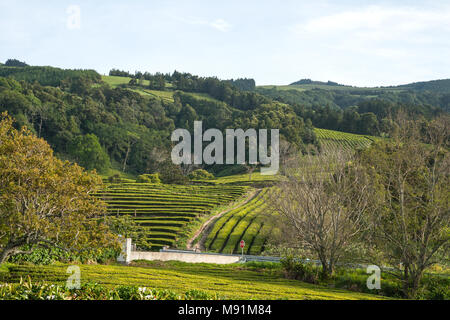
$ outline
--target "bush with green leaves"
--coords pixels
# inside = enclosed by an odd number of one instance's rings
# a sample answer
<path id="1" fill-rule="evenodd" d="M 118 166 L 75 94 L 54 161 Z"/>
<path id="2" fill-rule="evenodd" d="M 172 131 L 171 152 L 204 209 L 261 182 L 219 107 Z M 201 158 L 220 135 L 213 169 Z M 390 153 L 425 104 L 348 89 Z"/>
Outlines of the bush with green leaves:
<path id="1" fill-rule="evenodd" d="M 439 300 L 450 300 L 450 280 L 449 276 L 445 277 L 434 275 L 428 275 L 424 277 L 422 287 L 418 291 L 416 295 L 416 299 Z"/>
<path id="2" fill-rule="evenodd" d="M 319 282 L 320 276 L 320 272 L 319 268 L 310 263 L 306 263 L 301 260 L 303 259 L 297 259 L 292 256 L 286 256 L 280 261 L 286 277 L 290 279 L 294 279 L 306 282 L 315 284 Z"/>
<path id="3" fill-rule="evenodd" d="M 189 174 L 189 179 L 194 180 L 210 180 L 215 178 L 214 175 L 207 171 L 203 169 L 197 169 Z"/>
<path id="4" fill-rule="evenodd" d="M 49 265 L 56 262 L 61 262 L 65 263 L 70 262 L 78 262 L 85 263 L 90 262 L 101 263 L 105 263 L 109 261 L 115 261 L 120 252 L 119 250 L 110 248 L 95 249 L 76 253 L 67 251 L 56 247 L 40 247 L 35 249 L 29 253 L 21 253 L 10 257 L 8 261 L 11 263 L 23 264 L 28 263 L 39 265 Z M 22 251 L 27 251 L 32 248 L 29 246 L 24 246 Z"/>
<path id="5" fill-rule="evenodd" d="M 108 155 L 105 151 L 100 144 L 98 137 L 94 134 L 88 134 L 86 135 L 81 135 L 74 138 L 68 146 L 69 152 L 72 158 L 79 164 L 86 169 L 89 170 L 95 169 L 99 172 L 105 172 L 110 166 L 110 160 Z"/>
<path id="6" fill-rule="evenodd" d="M 367 286 L 367 280 L 369 276 L 364 269 L 358 269 L 338 268 L 333 276 L 331 280 L 336 288 L 344 289 L 359 292 L 378 294 L 391 297 L 399 298 L 403 298 L 401 282 L 392 275 L 387 274 L 386 272 L 382 272 L 381 285 L 381 289 L 369 289 Z"/>
<path id="7" fill-rule="evenodd" d="M 161 180 L 159 176 L 159 173 L 154 173 L 156 174 L 147 174 L 139 175 L 137 180 L 135 181 L 138 183 L 149 183 L 160 184 L 161 182 Z"/>

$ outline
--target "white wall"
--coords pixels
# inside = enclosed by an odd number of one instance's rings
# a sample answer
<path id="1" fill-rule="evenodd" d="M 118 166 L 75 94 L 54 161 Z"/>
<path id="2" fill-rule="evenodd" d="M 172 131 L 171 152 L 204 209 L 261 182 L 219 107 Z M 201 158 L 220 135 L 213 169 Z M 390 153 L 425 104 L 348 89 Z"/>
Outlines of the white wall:
<path id="1" fill-rule="evenodd" d="M 202 263 L 225 264 L 230 264 L 240 262 L 240 256 L 232 255 L 210 254 L 205 254 L 192 252 L 153 252 L 133 251 L 131 239 L 122 239 L 123 245 L 121 255 L 116 259 L 120 262 L 129 263 L 132 261 L 141 260 L 147 260 L 154 261 L 152 260 L 165 261 L 180 261 L 190 263 Z"/>
<path id="2" fill-rule="evenodd" d="M 163 252 L 143 252 L 135 251 L 131 253 L 130 261 L 139 260 L 148 260 L 171 261 L 181 261 L 191 263 L 203 263 L 226 264 L 230 264 L 239 262 L 240 258 L 239 256 L 224 255 L 206 254 L 197 253 Z"/>

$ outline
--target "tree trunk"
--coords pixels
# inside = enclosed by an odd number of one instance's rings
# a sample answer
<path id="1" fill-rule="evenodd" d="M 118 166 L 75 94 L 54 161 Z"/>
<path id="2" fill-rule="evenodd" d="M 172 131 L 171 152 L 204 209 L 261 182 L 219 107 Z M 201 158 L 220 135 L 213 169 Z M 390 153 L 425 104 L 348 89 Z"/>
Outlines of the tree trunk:
<path id="1" fill-rule="evenodd" d="M 413 273 L 411 271 L 410 274 L 408 281 L 405 282 L 407 286 L 405 291 L 405 295 L 410 299 L 414 299 L 419 288 L 421 280 L 423 275 L 423 271 L 418 270 Z"/>
<path id="2" fill-rule="evenodd" d="M 9 247 L 7 246 L 4 250 L 0 252 L 0 265 L 6 262 L 11 255 L 13 253 L 19 248 L 17 247 Z"/>
<path id="3" fill-rule="evenodd" d="M 126 166 L 129 155 L 131 147 L 131 146 L 129 143 L 126 154 L 124 161 L 123 168 L 123 172 L 125 172 L 126 168 Z"/>
<path id="4" fill-rule="evenodd" d="M 322 267 L 322 276 L 325 280 L 326 279 L 330 278 L 332 271 L 330 267 L 331 267 L 328 261 L 325 257 L 324 255 L 319 255 L 319 257 Z"/>
<path id="5" fill-rule="evenodd" d="M 3 250 L 0 254 L 0 265 L 6 262 L 9 256 L 9 254 L 8 250 L 4 249 L 6 250 Z"/>
<path id="6" fill-rule="evenodd" d="M 40 117 L 39 130 L 38 135 L 39 139 L 41 136 L 41 132 L 43 123 L 42 114 Z"/>

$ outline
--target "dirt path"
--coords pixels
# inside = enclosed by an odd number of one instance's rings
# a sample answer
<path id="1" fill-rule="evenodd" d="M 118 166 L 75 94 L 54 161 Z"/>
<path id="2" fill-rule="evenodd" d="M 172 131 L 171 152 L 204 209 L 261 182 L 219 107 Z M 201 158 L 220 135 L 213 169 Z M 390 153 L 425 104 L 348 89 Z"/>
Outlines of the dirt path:
<path id="1" fill-rule="evenodd" d="M 193 237 L 188 240 L 186 245 L 188 250 L 196 250 L 205 251 L 205 243 L 208 236 L 213 226 L 215 221 L 225 214 L 239 207 L 243 206 L 255 198 L 261 191 L 261 189 L 256 189 L 250 193 L 244 201 L 239 203 L 234 206 L 223 211 L 211 217 L 205 222 L 203 224 L 196 232 Z M 201 235 L 202 235 L 201 239 L 193 246 L 193 242 Z"/>

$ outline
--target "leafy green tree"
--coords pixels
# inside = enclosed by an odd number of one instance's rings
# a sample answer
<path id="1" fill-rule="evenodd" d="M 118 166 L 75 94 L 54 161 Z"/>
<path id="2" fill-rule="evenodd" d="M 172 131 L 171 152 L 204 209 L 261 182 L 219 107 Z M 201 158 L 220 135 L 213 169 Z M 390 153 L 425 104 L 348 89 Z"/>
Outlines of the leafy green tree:
<path id="1" fill-rule="evenodd" d="M 214 179 L 214 175 L 203 169 L 198 169 L 196 170 L 195 170 L 188 175 L 189 179 L 194 180 L 209 180 Z"/>
<path id="2" fill-rule="evenodd" d="M 95 169 L 100 172 L 103 172 L 110 167 L 110 161 L 108 156 L 101 146 L 98 139 L 96 135 L 92 134 L 86 134 L 88 135 L 78 136 L 73 140 L 69 149 L 71 154 L 78 163 L 86 169 L 89 170 Z"/>
<path id="3" fill-rule="evenodd" d="M 24 62 L 22 62 L 16 59 L 9 59 L 5 62 L 5 66 L 14 67 L 25 67 L 29 65 Z"/>
<path id="4" fill-rule="evenodd" d="M 359 132 L 364 133 L 362 134 L 377 135 L 379 134 L 378 126 L 378 123 L 376 115 L 370 112 L 369 113 L 365 113 L 361 115 L 359 126 Z"/>
<path id="5" fill-rule="evenodd" d="M 162 162 L 159 165 L 159 176 L 162 183 L 169 184 L 186 184 L 188 181 L 187 177 L 183 175 L 182 171 L 179 166 L 173 164 L 171 160 L 169 159 Z"/>
<path id="6" fill-rule="evenodd" d="M 372 178 L 372 184 L 379 189 L 375 200 L 379 204 L 373 212 L 371 222 L 372 229 L 371 238 L 375 239 L 377 248 L 384 254 L 384 258 L 390 261 L 392 265 L 399 266 L 404 284 L 404 292 L 407 297 L 414 298 L 419 287 L 425 270 L 434 264 L 439 262 L 439 253 L 448 253 L 450 238 L 450 231 L 449 227 L 450 219 L 449 203 L 450 185 L 450 154 L 449 150 L 450 132 L 450 120 L 448 116 L 436 120 L 425 126 L 422 122 L 402 119 L 396 121 L 401 124 L 390 140 L 377 142 L 370 148 L 361 154 L 361 158 Z"/>
<path id="7" fill-rule="evenodd" d="M 61 161 L 54 157 L 52 150 L 45 141 L 34 136 L 30 131 L 25 128 L 20 131 L 14 129 L 12 120 L 5 112 L 0 119 L 0 263 L 5 262 L 10 256 L 21 252 L 24 246 L 31 247 L 31 251 L 39 247 L 52 247 L 56 246 L 66 250 L 79 252 L 92 249 L 111 246 L 117 248 L 118 244 L 116 236 L 110 232 L 108 226 L 96 218 L 105 214 L 106 209 L 105 204 L 91 195 L 101 187 L 101 178 L 96 175 L 87 173 L 78 165 Z"/>

